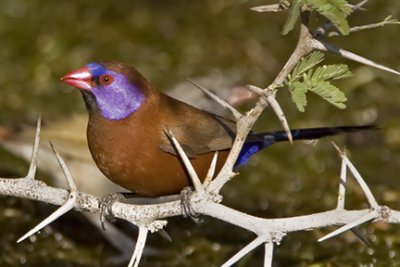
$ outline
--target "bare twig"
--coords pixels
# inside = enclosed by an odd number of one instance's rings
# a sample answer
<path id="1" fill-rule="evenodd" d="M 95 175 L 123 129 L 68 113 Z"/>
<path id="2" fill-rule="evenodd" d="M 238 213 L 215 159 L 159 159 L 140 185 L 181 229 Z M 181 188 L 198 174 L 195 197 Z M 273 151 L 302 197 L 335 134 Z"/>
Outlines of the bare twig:
<path id="1" fill-rule="evenodd" d="M 51 146 L 59 164 L 63 171 L 65 177 L 67 181 L 70 191 L 67 201 L 58 209 L 41 222 L 36 226 L 29 231 L 19 239 L 18 238 L 17 243 L 21 242 L 32 235 L 39 231 L 43 228 L 51 223 L 69 211 L 74 208 L 76 203 L 78 192 L 75 184 L 65 163 L 57 151 L 52 143 L 50 143 Z M 35 138 L 39 138 L 37 134 Z M 40 123 L 39 126 L 40 128 Z M 36 140 L 35 143 L 36 145 Z"/>
<path id="2" fill-rule="evenodd" d="M 396 25 L 400 24 L 400 22 L 394 19 L 393 20 L 391 16 L 388 17 L 384 19 L 386 20 L 377 23 L 373 23 L 365 25 L 359 26 L 355 26 L 350 28 L 350 31 L 351 33 L 360 31 L 373 29 L 375 28 L 382 27 L 388 25 Z M 332 37 L 340 35 L 338 32 L 330 32 L 328 35 L 328 37 Z"/>
<path id="3" fill-rule="evenodd" d="M 271 5 L 266 5 L 256 6 L 249 9 L 256 12 L 261 12 L 259 13 L 266 12 L 279 12 L 285 10 L 289 8 L 289 6 L 285 6 L 280 4 L 269 4 Z"/>

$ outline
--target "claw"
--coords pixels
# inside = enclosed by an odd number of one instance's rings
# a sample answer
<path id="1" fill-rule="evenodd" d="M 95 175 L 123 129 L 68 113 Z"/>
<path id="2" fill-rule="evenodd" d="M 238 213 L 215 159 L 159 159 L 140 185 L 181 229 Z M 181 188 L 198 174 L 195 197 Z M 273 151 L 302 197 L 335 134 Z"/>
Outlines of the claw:
<path id="1" fill-rule="evenodd" d="M 106 219 L 109 219 L 113 218 L 112 211 L 112 207 L 115 202 L 118 202 L 125 199 L 125 197 L 120 193 L 112 193 L 114 194 L 110 194 L 103 197 L 99 200 L 100 216 L 100 220 L 102 228 L 105 232 L 105 223 Z"/>
<path id="2" fill-rule="evenodd" d="M 192 195 L 193 191 L 191 187 L 186 187 L 181 191 L 180 195 L 181 199 L 181 206 L 183 217 L 186 218 L 188 217 L 198 224 L 199 221 L 199 214 L 194 211 L 190 203 L 190 196 Z"/>

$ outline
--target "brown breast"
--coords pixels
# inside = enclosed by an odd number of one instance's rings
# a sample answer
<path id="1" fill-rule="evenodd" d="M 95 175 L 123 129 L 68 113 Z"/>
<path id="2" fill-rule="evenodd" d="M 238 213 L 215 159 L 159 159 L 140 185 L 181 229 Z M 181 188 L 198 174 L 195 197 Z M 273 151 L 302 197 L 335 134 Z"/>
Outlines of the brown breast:
<path id="1" fill-rule="evenodd" d="M 176 118 L 176 114 L 169 114 L 162 101 L 155 99 L 147 100 L 140 109 L 126 119 L 115 121 L 105 119 L 98 113 L 91 114 L 89 120 L 87 134 L 90 151 L 99 169 L 112 181 L 140 195 L 147 196 L 161 196 L 180 192 L 183 188 L 189 185 L 187 174 L 179 158 L 160 149 L 160 143 L 166 139 L 164 131 L 169 124 L 174 125 L 181 118 Z M 200 178 L 204 179 L 210 165 L 214 152 L 199 155 L 191 161 Z M 219 170 L 227 156 L 227 150 L 219 152 L 218 168 Z"/>

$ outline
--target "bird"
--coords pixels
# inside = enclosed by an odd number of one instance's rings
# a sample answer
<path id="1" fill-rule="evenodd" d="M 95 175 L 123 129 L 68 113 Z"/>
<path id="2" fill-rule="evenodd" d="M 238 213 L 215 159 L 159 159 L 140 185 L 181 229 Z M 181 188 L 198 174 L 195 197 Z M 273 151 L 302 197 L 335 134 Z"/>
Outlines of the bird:
<path id="1" fill-rule="evenodd" d="M 89 116 L 87 127 L 87 139 L 90 152 L 97 166 L 105 176 L 113 182 L 140 196 L 149 197 L 158 197 L 179 193 L 190 184 L 190 179 L 178 154 L 166 133 L 171 132 L 182 147 L 201 180 L 205 178 L 214 154 L 218 150 L 217 172 L 221 169 L 230 151 L 236 132 L 236 125 L 234 121 L 192 106 L 160 92 L 137 70 L 131 65 L 114 61 L 106 62 L 100 61 L 90 63 L 63 76 L 61 80 L 65 83 L 78 89 L 82 94 Z M 251 156 L 275 143 L 289 140 L 284 130 L 258 133 L 250 132 L 234 166 L 234 170 L 246 164 Z M 328 136 L 371 129 L 371 125 L 357 126 L 325 127 L 291 130 L 293 140 L 317 139 Z"/>

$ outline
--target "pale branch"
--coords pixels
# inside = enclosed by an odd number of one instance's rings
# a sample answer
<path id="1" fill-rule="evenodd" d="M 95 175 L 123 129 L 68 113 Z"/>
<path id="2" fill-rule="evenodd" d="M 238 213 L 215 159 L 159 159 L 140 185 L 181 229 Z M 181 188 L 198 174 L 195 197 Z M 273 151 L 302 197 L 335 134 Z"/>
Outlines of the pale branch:
<path id="1" fill-rule="evenodd" d="M 377 23 L 373 23 L 365 25 L 351 27 L 350 29 L 350 33 L 358 32 L 359 31 L 368 30 L 376 28 L 381 27 L 388 25 L 399 25 L 400 23 L 400 22 L 391 18 L 391 16 L 389 16 L 382 21 Z M 333 37 L 341 35 L 339 33 L 334 31 L 335 32 L 330 32 L 328 35 L 328 37 Z"/>
<path id="2" fill-rule="evenodd" d="M 371 209 L 355 210 L 350 211 L 341 208 L 309 215 L 299 216 L 287 218 L 271 219 L 256 217 L 230 208 L 218 203 L 221 200 L 206 196 L 201 192 L 195 191 L 190 199 L 192 208 L 196 213 L 209 216 L 243 228 L 256 234 L 257 238 L 243 250 L 228 260 L 226 266 L 232 264 L 244 256 L 248 252 L 262 244 L 266 244 L 265 254 L 265 262 L 271 262 L 270 257 L 272 243 L 279 243 L 284 236 L 289 232 L 309 230 L 330 226 L 344 226 L 320 239 L 321 241 L 351 229 L 367 221 L 378 221 L 392 223 L 400 223 L 400 211 L 392 210 L 385 206 L 381 206 L 377 203 L 373 205 Z M 182 215 L 180 201 L 172 201 L 166 203 L 147 205 L 136 205 L 117 202 L 112 206 L 111 211 L 115 217 L 126 220 L 139 226 L 139 242 L 134 251 L 130 265 L 137 266 L 140 260 L 148 231 L 154 232 L 163 228 L 167 222 L 161 219 Z M 0 178 L 0 195 L 14 196 L 37 200 L 61 206 L 69 201 L 67 190 L 50 187 L 39 181 L 25 178 L 14 179 Z M 75 209 L 93 212 L 99 212 L 99 205 L 98 198 L 84 193 L 79 193 L 73 206 Z M 358 180 L 363 180 L 360 174 L 344 153 L 336 147 L 343 161 Z M 67 168 L 60 156 L 55 152 L 56 156 L 73 192 L 75 188 Z M 368 198 L 371 193 L 367 185 L 359 182 L 361 188 Z M 341 181 L 346 173 L 341 167 Z M 185 161 L 184 165 L 190 165 L 190 161 Z M 211 163 L 211 169 L 215 168 L 215 163 Z M 36 140 L 41 138 L 36 134 Z M 46 219 L 49 224 L 52 220 Z M 210 193 L 206 187 L 206 193 Z M 180 144 L 176 143 L 178 149 Z"/>
<path id="3" fill-rule="evenodd" d="M 70 191 L 66 202 L 50 215 L 45 219 L 29 231 L 19 239 L 18 238 L 17 243 L 18 243 L 24 240 L 39 231 L 43 228 L 51 223 L 69 211 L 74 208 L 77 200 L 78 193 L 76 185 L 65 163 L 61 157 L 52 143 L 50 142 L 51 147 L 58 162 L 60 166 L 67 181 Z M 40 137 L 40 122 L 37 127 L 36 138 L 39 139 Z M 35 152 L 35 146 L 33 150 Z"/>
<path id="4" fill-rule="evenodd" d="M 209 216 L 243 228 L 256 234 L 257 238 L 230 262 L 235 262 L 251 250 L 262 244 L 273 243 L 279 243 L 284 236 L 289 232 L 309 230 L 328 226 L 341 225 L 345 226 L 330 234 L 326 238 L 350 229 L 360 224 L 371 220 L 392 223 L 400 223 L 400 211 L 392 210 L 385 206 L 378 205 L 372 209 L 354 210 L 336 209 L 329 211 L 308 215 L 287 218 L 271 219 L 261 218 L 246 214 L 217 203 L 213 199 L 194 192 L 191 201 L 192 208 L 197 213 Z M 135 249 L 131 264 L 138 265 L 148 231 L 155 231 L 162 228 L 167 222 L 160 219 L 181 215 L 180 200 L 166 203 L 147 205 L 135 205 L 116 202 L 111 209 L 114 216 L 128 221 L 137 225 L 141 228 L 139 235 L 140 242 Z M 17 179 L 0 178 L 0 194 L 38 200 L 57 205 L 63 205 L 67 200 L 68 194 L 67 190 L 50 187 L 39 181 L 25 178 Z M 82 193 L 78 193 L 75 209 L 95 212 L 99 212 L 97 197 Z M 267 245 L 265 253 L 270 253 L 271 247 Z M 350 166 L 347 160 L 345 165 Z M 366 187 L 361 187 L 363 191 Z"/>
<path id="5" fill-rule="evenodd" d="M 359 2 L 360 3 L 354 5 L 350 5 L 350 8 L 351 6 L 353 12 L 356 11 L 360 10 L 364 11 L 367 9 L 363 8 L 364 5 L 368 3 L 369 0 L 363 0 Z"/>
<path id="6" fill-rule="evenodd" d="M 265 219 L 252 216 L 206 199 L 197 199 L 192 203 L 194 209 L 201 214 L 210 216 L 227 222 L 261 235 L 267 232 L 289 232 L 314 229 L 329 226 L 346 224 L 371 212 L 371 209 L 353 210 L 334 210 L 308 215 L 276 219 Z M 10 196 L 40 201 L 46 203 L 60 206 L 66 202 L 68 193 L 65 189 L 51 187 L 40 181 L 30 181 L 26 179 L 22 179 L 0 178 L 0 194 L 4 196 Z M 181 215 L 180 201 L 172 201 L 167 203 L 144 205 L 127 204 L 120 202 L 116 202 L 112 207 L 112 213 L 115 217 L 135 223 L 140 222 L 153 221 Z M 79 192 L 75 209 L 85 211 L 99 213 L 99 206 L 98 198 L 94 196 Z M 400 223 L 400 211 L 392 210 L 384 206 L 379 206 L 380 208 L 376 220 L 391 223 Z"/>
<path id="7" fill-rule="evenodd" d="M 247 85 L 246 88 L 250 91 L 260 96 L 263 96 L 265 94 L 264 90 L 256 86 L 252 85 Z"/>
<path id="8" fill-rule="evenodd" d="M 249 9 L 256 12 L 261 12 L 259 13 L 266 12 L 279 12 L 287 9 L 289 7 L 279 4 L 269 4 L 271 5 L 266 5 L 256 6 Z"/>
<path id="9" fill-rule="evenodd" d="M 234 175 L 232 171 L 234 165 L 247 137 L 253 126 L 269 103 L 261 97 L 256 103 L 254 107 L 243 117 L 237 121 L 237 134 L 227 159 L 220 172 L 210 185 L 209 192 L 213 194 L 218 194 L 222 188 Z M 276 89 L 281 86 L 286 78 L 296 65 L 300 59 L 312 51 L 312 37 L 307 27 L 308 19 L 308 15 L 306 14 L 302 16 L 302 23 L 301 25 L 299 39 L 295 49 L 284 66 L 278 74 L 274 81 L 269 86 L 264 89 L 267 98 L 275 96 Z"/>

